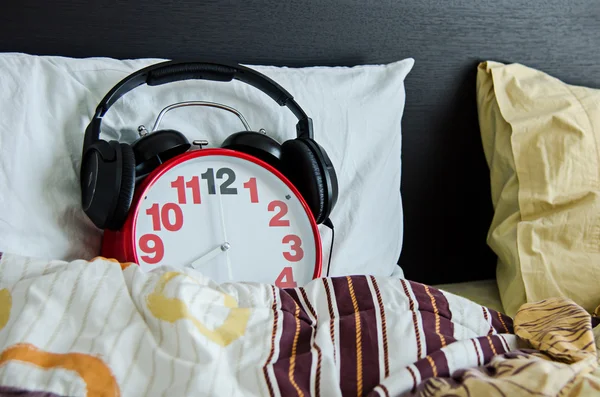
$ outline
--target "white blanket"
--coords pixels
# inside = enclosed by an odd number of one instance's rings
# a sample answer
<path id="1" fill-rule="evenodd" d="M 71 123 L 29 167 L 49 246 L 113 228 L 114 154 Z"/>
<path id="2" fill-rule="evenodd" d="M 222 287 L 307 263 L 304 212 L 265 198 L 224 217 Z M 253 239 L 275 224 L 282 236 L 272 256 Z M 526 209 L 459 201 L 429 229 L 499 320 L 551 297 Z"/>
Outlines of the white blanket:
<path id="1" fill-rule="evenodd" d="M 316 279 L 304 288 L 279 290 L 265 284 L 215 284 L 193 269 L 158 268 L 151 272 L 142 272 L 136 264 L 123 264 L 101 258 L 91 261 L 46 261 L 4 253 L 0 262 L 0 385 L 30 390 L 42 390 L 64 396 L 138 396 L 183 396 L 192 395 L 257 396 L 320 395 L 327 396 L 400 393 L 412 390 L 428 378 L 448 376 L 459 369 L 484 365 L 494 356 L 517 348 L 517 337 L 513 335 L 511 319 L 467 300 L 424 285 L 397 278 L 362 276 Z"/>

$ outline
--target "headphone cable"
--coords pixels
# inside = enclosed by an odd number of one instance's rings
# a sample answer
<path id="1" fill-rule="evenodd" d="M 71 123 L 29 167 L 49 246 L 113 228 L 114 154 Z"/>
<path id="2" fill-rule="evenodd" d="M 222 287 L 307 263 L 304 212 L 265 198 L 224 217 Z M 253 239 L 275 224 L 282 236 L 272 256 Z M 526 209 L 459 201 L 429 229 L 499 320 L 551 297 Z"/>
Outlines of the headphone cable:
<path id="1" fill-rule="evenodd" d="M 329 274 L 331 261 L 333 250 L 333 248 L 335 233 L 333 224 L 329 217 L 322 223 L 326 226 L 331 229 L 332 233 L 332 239 L 331 244 L 330 251 L 327 268 L 326 277 L 329 277 Z"/>

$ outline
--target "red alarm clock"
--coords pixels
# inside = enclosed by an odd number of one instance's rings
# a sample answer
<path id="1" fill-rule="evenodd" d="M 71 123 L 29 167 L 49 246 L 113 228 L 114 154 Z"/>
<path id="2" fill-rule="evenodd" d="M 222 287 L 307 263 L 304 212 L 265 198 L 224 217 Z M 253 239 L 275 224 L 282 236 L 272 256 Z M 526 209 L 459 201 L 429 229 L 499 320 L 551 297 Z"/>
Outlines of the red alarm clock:
<path id="1" fill-rule="evenodd" d="M 96 226 L 104 230 L 101 255 L 133 263 L 148 271 L 162 265 L 193 268 L 219 283 L 240 281 L 270 283 L 282 288 L 301 286 L 322 275 L 322 250 L 318 224 L 330 225 L 329 216 L 337 200 L 337 178 L 330 159 L 313 138 L 312 121 L 288 92 L 268 77 L 242 65 L 168 61 L 146 67 L 125 78 L 109 91 L 98 106 L 85 134 L 81 168 L 82 208 Z M 262 131 L 253 132 L 241 114 L 228 106 L 207 102 L 194 101 L 179 103 L 162 109 L 150 134 L 141 125 L 139 139 L 130 144 L 99 139 L 102 117 L 121 96 L 141 84 L 155 85 L 186 79 L 209 79 L 226 82 L 234 78 L 258 88 L 294 113 L 298 118 L 296 138 L 280 143 Z M 202 143 L 193 145 L 177 130 L 156 130 L 163 115 L 175 107 L 201 104 L 218 107 L 236 113 L 246 130 L 230 135 L 219 148 L 202 148 Z"/>
<path id="2" fill-rule="evenodd" d="M 322 268 L 321 241 L 316 223 L 305 201 L 291 182 L 272 166 L 252 156 L 232 150 L 219 148 L 191 150 L 167 161 L 148 175 L 137 189 L 129 214 L 122 228 L 117 232 L 106 231 L 103 240 L 103 255 L 137 263 L 145 270 L 150 270 L 161 264 L 183 267 L 191 266 L 217 282 L 236 281 L 254 281 L 272 283 L 281 288 L 303 285 L 313 279 L 321 276 Z"/>

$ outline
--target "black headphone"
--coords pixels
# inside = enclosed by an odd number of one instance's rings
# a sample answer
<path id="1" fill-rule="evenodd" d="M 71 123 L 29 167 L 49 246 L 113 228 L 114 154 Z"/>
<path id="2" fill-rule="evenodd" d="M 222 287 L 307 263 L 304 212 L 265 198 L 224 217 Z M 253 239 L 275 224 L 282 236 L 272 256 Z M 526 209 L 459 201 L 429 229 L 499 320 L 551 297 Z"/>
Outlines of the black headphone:
<path id="1" fill-rule="evenodd" d="M 183 134 L 174 130 L 159 130 L 141 137 L 130 145 L 113 140 L 108 142 L 99 138 L 102 118 L 113 104 L 126 93 L 143 84 L 154 86 L 177 81 L 192 79 L 202 79 L 216 81 L 229 81 L 236 79 L 253 86 L 268 95 L 280 105 L 288 107 L 298 119 L 296 126 L 297 137 L 280 144 L 274 139 L 260 132 L 246 131 L 234 133 L 223 142 L 222 147 L 250 154 L 270 164 L 290 180 L 299 191 L 307 203 L 317 223 L 329 223 L 328 218 L 337 201 L 338 193 L 337 177 L 332 163 L 325 151 L 313 138 L 312 121 L 288 92 L 268 77 L 250 68 L 237 64 L 226 64 L 210 62 L 192 62 L 166 61 L 146 67 L 126 77 L 110 90 L 98 105 L 91 121 L 85 130 L 80 175 L 83 209 L 96 226 L 101 229 L 118 230 L 124 223 L 132 202 L 136 182 L 166 160 L 187 151 L 192 146 Z"/>

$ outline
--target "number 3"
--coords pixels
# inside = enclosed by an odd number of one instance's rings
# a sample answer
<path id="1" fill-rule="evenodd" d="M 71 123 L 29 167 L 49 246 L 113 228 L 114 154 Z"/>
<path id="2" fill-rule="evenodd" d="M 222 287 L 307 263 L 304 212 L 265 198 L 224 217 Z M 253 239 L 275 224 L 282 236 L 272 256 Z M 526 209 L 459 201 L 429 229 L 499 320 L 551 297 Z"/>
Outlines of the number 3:
<path id="1" fill-rule="evenodd" d="M 285 259 L 291 262 L 295 262 L 299 261 L 304 257 L 304 253 L 301 247 L 301 239 L 296 235 L 287 235 L 283 237 L 282 242 L 284 244 L 292 243 L 291 247 L 290 247 L 294 254 L 287 252 L 282 252 Z"/>

